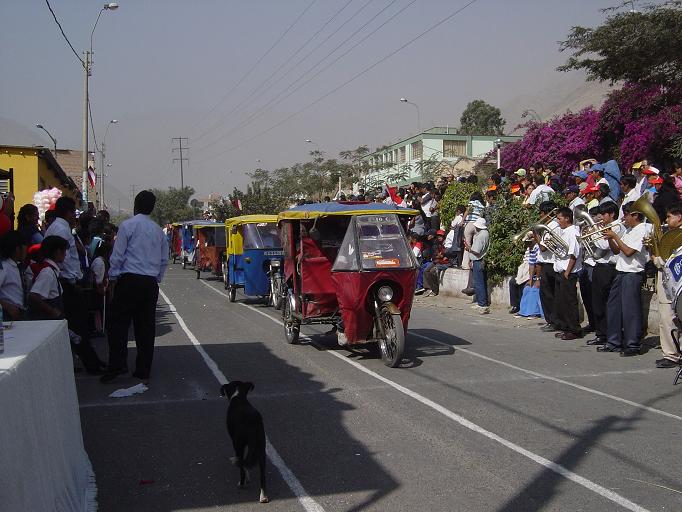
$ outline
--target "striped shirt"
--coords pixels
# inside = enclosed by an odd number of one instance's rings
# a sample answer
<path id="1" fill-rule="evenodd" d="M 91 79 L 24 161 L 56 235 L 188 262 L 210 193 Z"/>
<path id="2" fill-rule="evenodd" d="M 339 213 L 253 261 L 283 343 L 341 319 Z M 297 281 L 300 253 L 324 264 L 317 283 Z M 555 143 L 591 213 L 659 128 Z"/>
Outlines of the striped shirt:
<path id="1" fill-rule="evenodd" d="M 476 220 L 481 217 L 484 211 L 484 205 L 480 201 L 477 200 L 473 201 L 469 201 L 467 207 L 468 213 L 465 220 L 465 223 L 472 222 Z"/>

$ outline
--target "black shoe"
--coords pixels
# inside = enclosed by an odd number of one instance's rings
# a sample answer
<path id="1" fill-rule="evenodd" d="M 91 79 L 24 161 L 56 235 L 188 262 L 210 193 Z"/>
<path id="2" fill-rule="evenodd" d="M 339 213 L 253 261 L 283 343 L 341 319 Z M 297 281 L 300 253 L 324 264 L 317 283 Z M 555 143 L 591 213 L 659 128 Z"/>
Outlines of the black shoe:
<path id="1" fill-rule="evenodd" d="M 473 296 L 475 294 L 475 290 L 472 288 L 466 288 L 460 291 L 462 292 L 462 293 L 469 296 Z"/>
<path id="2" fill-rule="evenodd" d="M 564 340 L 575 340 L 581 338 L 581 336 L 572 332 L 565 332 L 559 338 L 559 339 Z"/>
<path id="3" fill-rule="evenodd" d="M 640 355 L 640 349 L 626 349 L 621 352 L 620 356 L 623 357 L 631 357 Z"/>
<path id="4" fill-rule="evenodd" d="M 543 326 L 539 329 L 543 332 L 555 332 L 559 330 L 557 328 L 550 324 L 547 324 Z"/>
<path id="5" fill-rule="evenodd" d="M 595 328 L 593 326 L 589 325 L 583 329 L 583 333 L 588 333 L 595 332 Z"/>
<path id="6" fill-rule="evenodd" d="M 106 372 L 100 379 L 101 384 L 102 383 L 108 383 L 112 381 L 117 378 L 120 374 L 117 372 Z"/>
<path id="7" fill-rule="evenodd" d="M 622 351 L 621 347 L 617 347 L 612 345 L 606 344 L 597 347 L 597 352 L 605 353 L 608 352 L 620 352 Z"/>
<path id="8" fill-rule="evenodd" d="M 521 310 L 517 307 L 513 307 L 509 309 L 509 314 L 515 314 L 519 312 Z"/>
<path id="9" fill-rule="evenodd" d="M 105 370 L 101 368 L 97 367 L 98 368 L 90 368 L 86 369 L 86 373 L 89 375 L 101 375 L 105 374 Z"/>
<path id="10" fill-rule="evenodd" d="M 558 331 L 560 332 L 556 332 L 554 336 L 556 337 L 554 338 L 562 338 L 564 334 L 567 334 L 563 331 Z"/>
<path id="11" fill-rule="evenodd" d="M 591 339 L 586 342 L 586 344 L 590 346 L 599 345 L 604 345 L 606 342 L 606 340 L 601 338 L 596 337 L 592 339 Z"/>
<path id="12" fill-rule="evenodd" d="M 671 360 L 666 358 L 664 358 L 656 361 L 656 368 L 678 368 L 680 367 L 680 363 Z"/>

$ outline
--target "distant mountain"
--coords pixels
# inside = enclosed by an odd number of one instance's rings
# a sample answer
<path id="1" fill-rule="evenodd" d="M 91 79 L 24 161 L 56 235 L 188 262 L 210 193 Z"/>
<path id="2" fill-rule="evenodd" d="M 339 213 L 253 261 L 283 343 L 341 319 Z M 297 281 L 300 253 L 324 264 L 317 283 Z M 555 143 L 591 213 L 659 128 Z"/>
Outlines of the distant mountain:
<path id="1" fill-rule="evenodd" d="M 534 94 L 521 94 L 500 107 L 507 122 L 506 129 L 511 134 L 518 134 L 519 130 L 513 131 L 518 125 L 534 117 L 534 112 L 524 119 L 520 116 L 526 109 L 533 109 L 543 122 L 560 115 L 570 111 L 576 112 L 588 106 L 600 107 L 607 95 L 614 88 L 605 83 L 593 82 L 587 82 L 581 73 L 557 73 L 556 79 L 552 80 L 549 85 Z"/>

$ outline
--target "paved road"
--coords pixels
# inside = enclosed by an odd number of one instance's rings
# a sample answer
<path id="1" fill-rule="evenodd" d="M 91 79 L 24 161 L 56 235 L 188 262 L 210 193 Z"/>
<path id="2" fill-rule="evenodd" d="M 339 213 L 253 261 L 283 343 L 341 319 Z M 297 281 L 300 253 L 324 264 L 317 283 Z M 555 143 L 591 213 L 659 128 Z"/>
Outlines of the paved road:
<path id="1" fill-rule="evenodd" d="M 147 393 L 124 399 L 107 398 L 112 390 L 137 383 L 129 376 L 106 386 L 89 377 L 78 377 L 84 439 L 96 472 L 101 511 L 201 511 L 205 510 L 338 511 L 537 511 L 682 510 L 682 482 L 679 444 L 682 439 L 682 386 L 672 388 L 672 371 L 652 369 L 658 349 L 634 359 L 596 353 L 582 341 L 560 342 L 538 331 L 532 321 L 515 321 L 502 312 L 478 317 L 461 301 L 420 299 L 414 307 L 404 368 L 388 369 L 368 353 L 341 350 L 319 329 L 305 329 L 310 338 L 297 346 L 286 345 L 275 311 L 243 298 L 230 305 L 219 281 L 195 280 L 195 273 L 170 266 L 158 310 L 158 335 L 152 383 Z M 232 451 L 224 426 L 226 402 L 219 397 L 219 378 L 254 381 L 251 401 L 263 414 L 271 446 L 268 472 L 271 504 L 259 506 L 257 485 L 252 481 L 248 490 L 237 490 L 237 471 L 229 462 Z"/>

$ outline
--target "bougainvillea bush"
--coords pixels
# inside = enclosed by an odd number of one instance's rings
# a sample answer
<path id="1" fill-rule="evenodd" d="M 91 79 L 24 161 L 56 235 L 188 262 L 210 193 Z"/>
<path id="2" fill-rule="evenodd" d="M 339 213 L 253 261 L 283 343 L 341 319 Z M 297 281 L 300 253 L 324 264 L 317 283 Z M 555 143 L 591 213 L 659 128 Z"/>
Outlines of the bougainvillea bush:
<path id="1" fill-rule="evenodd" d="M 600 109 L 587 108 L 577 113 L 569 113 L 546 122 L 531 122 L 526 124 L 527 132 L 520 141 L 505 146 L 502 151 L 502 166 L 509 169 L 524 167 L 538 161 L 567 170 L 574 170 L 580 161 L 587 158 L 595 158 L 601 161 L 617 159 L 623 168 L 627 169 L 635 162 L 647 157 L 654 165 L 664 166 L 672 156 L 678 156 L 675 151 L 676 143 L 682 136 L 682 86 L 676 85 L 668 87 L 627 84 L 621 89 L 611 92 Z"/>
<path id="2" fill-rule="evenodd" d="M 555 164 L 559 169 L 574 170 L 581 159 L 601 155 L 600 137 L 598 132 L 599 122 L 599 113 L 592 108 L 587 108 L 577 113 L 570 112 L 544 123 L 532 121 L 526 124 L 527 132 L 521 140 L 504 146 L 501 156 L 502 167 L 506 169 L 516 169 L 528 166 L 534 162 L 542 162 L 546 164 Z"/>

